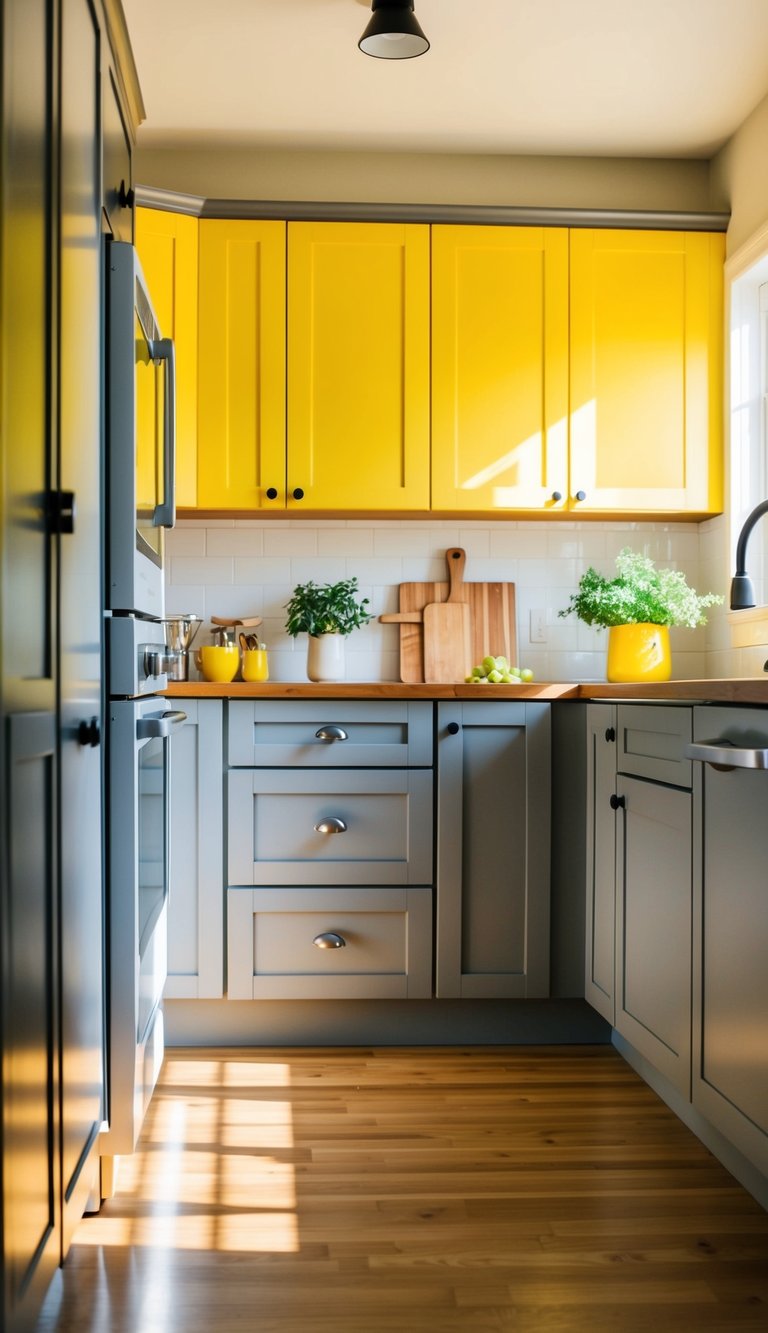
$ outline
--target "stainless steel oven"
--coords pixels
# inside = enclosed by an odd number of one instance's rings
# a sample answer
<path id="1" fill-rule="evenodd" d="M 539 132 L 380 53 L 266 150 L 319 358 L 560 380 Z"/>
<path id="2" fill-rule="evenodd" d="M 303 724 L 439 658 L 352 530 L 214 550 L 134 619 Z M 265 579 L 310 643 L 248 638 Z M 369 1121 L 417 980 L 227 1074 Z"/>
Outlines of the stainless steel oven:
<path id="1" fill-rule="evenodd" d="M 170 805 L 169 750 L 174 730 L 186 720 L 185 713 L 168 708 L 161 697 L 113 701 L 109 709 L 110 758 L 109 899 L 110 1038 L 109 1043 L 109 1132 L 102 1137 L 101 1153 L 110 1156 L 132 1152 L 160 1069 L 164 1047 L 161 999 L 167 973 L 167 910 L 170 875 L 169 819 Z"/>

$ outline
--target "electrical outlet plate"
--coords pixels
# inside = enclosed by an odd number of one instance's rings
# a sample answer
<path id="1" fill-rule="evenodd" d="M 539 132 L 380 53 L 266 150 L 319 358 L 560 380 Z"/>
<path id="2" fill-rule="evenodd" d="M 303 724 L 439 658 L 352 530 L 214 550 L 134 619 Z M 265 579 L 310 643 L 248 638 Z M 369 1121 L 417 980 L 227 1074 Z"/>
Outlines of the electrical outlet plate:
<path id="1" fill-rule="evenodd" d="M 545 643 L 547 640 L 546 625 L 546 611 L 542 609 L 530 611 L 529 641 L 532 643 Z"/>

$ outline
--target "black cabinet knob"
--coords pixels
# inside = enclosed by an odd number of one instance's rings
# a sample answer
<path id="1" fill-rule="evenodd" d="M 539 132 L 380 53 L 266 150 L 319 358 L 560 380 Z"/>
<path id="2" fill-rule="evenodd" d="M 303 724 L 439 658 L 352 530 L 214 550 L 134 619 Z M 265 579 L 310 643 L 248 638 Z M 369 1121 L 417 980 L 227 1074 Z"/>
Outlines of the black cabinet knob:
<path id="1" fill-rule="evenodd" d="M 608 727 L 605 731 L 605 738 L 606 742 L 614 742 L 616 738 L 616 733 L 614 727 Z"/>
<path id="2" fill-rule="evenodd" d="M 557 502 L 561 501 L 563 497 L 561 492 L 557 490 L 553 492 L 551 497 L 553 502 Z"/>
<path id="3" fill-rule="evenodd" d="M 273 487 L 269 487 L 266 491 L 266 496 L 269 500 L 273 500 L 277 498 L 278 494 L 277 488 Z"/>
<path id="4" fill-rule="evenodd" d="M 576 492 L 575 497 L 576 500 L 582 502 L 586 499 L 586 493 L 583 489 Z"/>
<path id="5" fill-rule="evenodd" d="M 305 492 L 301 487 L 297 487 L 292 490 L 292 495 L 295 500 L 303 500 Z"/>
<path id="6" fill-rule="evenodd" d="M 131 187 L 126 187 L 125 181 L 121 180 L 117 196 L 120 208 L 133 208 L 135 197 L 134 191 Z"/>
<path id="7" fill-rule="evenodd" d="M 447 733 L 451 735 L 456 735 L 460 730 L 460 725 L 456 722 L 448 722 L 446 729 Z"/>
<path id="8" fill-rule="evenodd" d="M 92 747 L 98 746 L 101 740 L 100 729 L 97 719 L 94 717 L 88 723 L 84 720 L 81 721 L 78 728 L 78 741 L 81 746 L 88 745 Z"/>
<path id="9" fill-rule="evenodd" d="M 614 811 L 620 808 L 625 808 L 625 797 L 612 794 L 610 797 L 610 806 Z"/>

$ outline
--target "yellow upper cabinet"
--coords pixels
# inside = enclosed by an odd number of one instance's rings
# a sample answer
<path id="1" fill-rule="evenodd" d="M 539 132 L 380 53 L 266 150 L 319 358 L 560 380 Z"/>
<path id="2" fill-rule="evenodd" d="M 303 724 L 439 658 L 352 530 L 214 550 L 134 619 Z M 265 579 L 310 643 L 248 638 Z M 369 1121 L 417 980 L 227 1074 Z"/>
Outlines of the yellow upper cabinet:
<path id="1" fill-rule="evenodd" d="M 723 463 L 722 424 L 722 308 L 724 237 L 715 234 L 610 230 L 574 230 L 570 242 L 571 307 L 570 504 L 578 511 L 711 513 L 722 509 Z"/>
<path id="2" fill-rule="evenodd" d="M 198 484 L 197 505 L 199 509 L 252 510 L 285 506 L 285 222 L 202 219 L 199 224 L 199 283 Z"/>
<path id="3" fill-rule="evenodd" d="M 426 510 L 429 505 L 429 226 L 365 223 L 289 223 L 288 228 L 288 507 L 333 510 Z"/>
<path id="4" fill-rule="evenodd" d="M 162 334 L 175 342 L 177 387 L 176 408 L 176 499 L 179 506 L 195 506 L 197 495 L 197 299 L 198 223 L 196 217 L 139 207 L 136 213 L 136 246 Z"/>
<path id="5" fill-rule="evenodd" d="M 557 227 L 433 226 L 432 241 L 432 507 L 437 510 L 499 512 L 521 508 L 562 509 L 567 500 L 568 394 L 568 231 Z"/>

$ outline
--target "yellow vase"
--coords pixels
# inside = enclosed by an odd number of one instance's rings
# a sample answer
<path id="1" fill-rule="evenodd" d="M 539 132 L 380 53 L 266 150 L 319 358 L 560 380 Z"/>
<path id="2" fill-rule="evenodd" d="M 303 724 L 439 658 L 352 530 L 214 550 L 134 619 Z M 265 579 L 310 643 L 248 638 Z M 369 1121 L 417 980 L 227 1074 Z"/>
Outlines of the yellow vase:
<path id="1" fill-rule="evenodd" d="M 671 658 L 668 627 L 649 623 L 639 623 L 610 627 L 606 674 L 608 682 L 668 681 L 671 676 Z"/>

